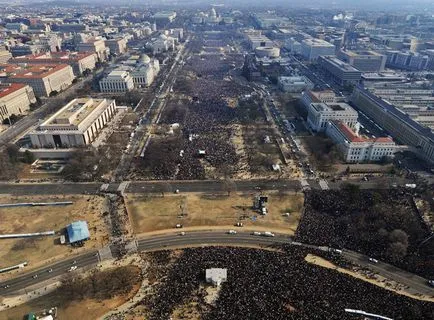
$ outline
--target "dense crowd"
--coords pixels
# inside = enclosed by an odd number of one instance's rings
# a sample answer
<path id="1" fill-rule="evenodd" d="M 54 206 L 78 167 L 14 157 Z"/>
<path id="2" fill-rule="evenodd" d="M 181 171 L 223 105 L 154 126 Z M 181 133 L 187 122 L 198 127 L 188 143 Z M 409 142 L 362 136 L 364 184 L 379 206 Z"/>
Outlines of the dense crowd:
<path id="1" fill-rule="evenodd" d="M 434 248 L 433 241 L 420 245 L 431 233 L 417 212 L 411 197 L 402 190 L 341 190 L 339 191 L 312 191 L 307 194 L 305 212 L 298 227 L 296 235 L 297 241 L 319 245 L 327 245 L 337 248 L 347 248 L 384 260 L 401 267 L 429 278 L 434 277 Z"/>
<path id="2" fill-rule="evenodd" d="M 187 319 L 192 311 L 199 315 L 201 319 L 209 320 L 252 319 L 274 320 L 287 319 L 355 319 L 352 315 L 345 312 L 345 308 L 355 309 L 377 314 L 395 319 L 434 319 L 433 303 L 414 300 L 329 269 L 310 264 L 304 261 L 307 251 L 301 248 L 290 247 L 284 248 L 284 252 L 280 252 L 252 249 L 211 247 L 184 250 L 181 256 L 175 260 L 172 267 L 167 251 L 150 254 L 156 265 L 160 266 L 157 277 L 162 281 L 155 287 L 155 292 L 140 303 L 147 310 L 145 314 L 148 319 L 169 319 L 173 311 L 194 301 L 194 310 L 183 311 Z M 228 281 L 223 284 L 214 305 L 206 304 L 206 293 L 203 289 L 206 269 L 213 267 L 227 268 Z"/>
<path id="3" fill-rule="evenodd" d="M 173 89 L 182 92 L 188 97 L 175 103 L 174 101 L 168 103 L 162 113 L 160 124 L 170 125 L 176 123 L 181 124 L 181 132 L 176 131 L 174 136 L 162 139 L 154 138 L 148 147 L 143 160 L 137 165 L 148 177 L 150 172 L 153 179 L 177 179 L 181 180 L 202 179 L 206 178 L 206 166 L 212 167 L 220 173 L 228 174 L 237 170 L 237 165 L 239 161 L 236 151 L 230 140 L 231 132 L 229 128 L 230 124 L 252 122 L 265 117 L 257 101 L 238 107 L 238 103 L 240 98 L 251 93 L 251 88 L 226 78 L 236 59 L 243 59 L 234 55 L 223 56 L 219 54 L 204 54 L 202 55 L 194 55 L 188 60 L 184 70 L 184 78 L 180 76 Z M 225 39 L 213 39 L 211 35 L 207 45 L 213 45 L 225 43 Z M 192 73 L 195 75 L 195 79 L 185 75 Z M 205 154 L 199 154 L 199 150 L 204 151 Z"/>

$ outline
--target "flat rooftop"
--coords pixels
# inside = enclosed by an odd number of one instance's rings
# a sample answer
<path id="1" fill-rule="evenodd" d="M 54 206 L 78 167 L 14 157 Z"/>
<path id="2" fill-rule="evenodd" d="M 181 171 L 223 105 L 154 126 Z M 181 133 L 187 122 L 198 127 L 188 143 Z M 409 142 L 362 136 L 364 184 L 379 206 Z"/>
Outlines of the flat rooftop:
<path id="1" fill-rule="evenodd" d="M 69 64 L 46 64 L 22 66 L 18 65 L 12 65 L 10 64 L 3 68 L 0 65 L 0 69 L 2 69 L 12 78 L 25 78 L 29 79 L 33 78 L 37 79 L 38 78 L 44 78 L 52 74 L 65 68 L 70 68 Z"/>
<path id="2" fill-rule="evenodd" d="M 334 45 L 326 41 L 321 39 L 311 38 L 306 38 L 308 39 L 304 39 L 302 42 L 308 45 L 318 47 L 335 47 Z"/>
<path id="3" fill-rule="evenodd" d="M 345 53 L 350 56 L 376 56 L 381 57 L 384 56 L 374 51 L 370 50 L 355 50 L 353 51 L 349 50 L 347 51 L 343 51 L 343 53 Z"/>
<path id="4" fill-rule="evenodd" d="M 360 71 L 349 64 L 339 59 L 334 56 L 321 56 L 324 60 L 330 63 L 336 67 L 342 70 L 347 71 L 356 72 L 360 72 Z"/>
<path id="5" fill-rule="evenodd" d="M 105 99 L 83 98 L 79 98 L 71 101 L 66 105 L 57 113 L 46 121 L 40 126 L 43 131 L 46 128 L 61 126 L 77 126 L 85 119 L 89 116 L 91 112 L 97 108 Z"/>
<path id="6" fill-rule="evenodd" d="M 16 91 L 25 87 L 27 86 L 24 84 L 17 83 L 5 84 L 1 84 L 0 82 L 0 98 L 2 98 Z"/>
<path id="7" fill-rule="evenodd" d="M 318 103 L 312 103 L 313 108 L 319 112 L 327 111 L 331 112 L 346 111 L 357 113 L 351 106 L 346 103 L 338 103 L 334 102 L 329 104 L 320 102 Z"/>

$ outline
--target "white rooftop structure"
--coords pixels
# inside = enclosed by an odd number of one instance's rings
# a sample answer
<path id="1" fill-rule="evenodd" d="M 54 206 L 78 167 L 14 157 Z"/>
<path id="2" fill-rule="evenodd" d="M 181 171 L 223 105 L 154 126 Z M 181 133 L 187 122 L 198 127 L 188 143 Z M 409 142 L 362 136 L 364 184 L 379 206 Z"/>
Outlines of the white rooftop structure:
<path id="1" fill-rule="evenodd" d="M 207 283 L 211 283 L 216 286 L 220 286 L 221 283 L 227 281 L 227 269 L 223 268 L 212 268 L 210 269 L 206 269 L 206 281 Z"/>

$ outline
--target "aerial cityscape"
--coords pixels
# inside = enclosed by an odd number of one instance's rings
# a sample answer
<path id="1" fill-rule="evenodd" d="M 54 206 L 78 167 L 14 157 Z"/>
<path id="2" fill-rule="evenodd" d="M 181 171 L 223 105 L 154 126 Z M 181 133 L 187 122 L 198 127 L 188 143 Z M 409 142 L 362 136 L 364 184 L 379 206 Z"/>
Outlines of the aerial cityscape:
<path id="1" fill-rule="evenodd" d="M 331 1 L 190 1 L 136 1 L 0 0 L 0 320 L 125 320 L 260 320 L 309 319 L 434 320 L 434 3 L 425 0 Z"/>

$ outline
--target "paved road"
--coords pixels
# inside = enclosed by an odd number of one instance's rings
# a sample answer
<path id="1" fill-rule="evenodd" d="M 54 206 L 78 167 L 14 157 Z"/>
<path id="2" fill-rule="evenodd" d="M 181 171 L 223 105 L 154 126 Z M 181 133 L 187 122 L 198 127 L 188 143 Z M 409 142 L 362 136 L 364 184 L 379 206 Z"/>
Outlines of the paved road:
<path id="1" fill-rule="evenodd" d="M 427 280 L 419 276 L 410 273 L 395 267 L 392 265 L 379 261 L 376 263 L 369 262 L 369 257 L 353 251 L 343 250 L 343 255 L 346 259 L 355 263 L 362 266 L 366 267 L 375 272 L 389 279 L 392 279 L 399 283 L 409 286 L 411 289 L 410 291 L 424 294 L 430 296 L 434 296 L 434 288 L 430 288 L 427 284 Z"/>
<path id="2" fill-rule="evenodd" d="M 158 236 L 150 238 L 139 240 L 137 246 L 139 251 L 148 251 L 168 248 L 198 245 L 208 246 L 211 245 L 253 245 L 270 246 L 274 244 L 289 244 L 293 241 L 287 236 L 278 235 L 274 237 L 255 236 L 245 232 L 239 232 L 236 234 L 231 234 L 221 231 L 216 231 L 212 232 L 187 232 L 183 237 L 179 234 Z"/>
<path id="3" fill-rule="evenodd" d="M 328 247 L 320 247 L 293 242 L 290 237 L 282 235 L 277 235 L 273 237 L 256 236 L 246 232 L 239 232 L 236 234 L 228 234 L 222 231 L 201 231 L 199 232 L 187 232 L 183 237 L 179 234 L 173 234 L 149 237 L 137 241 L 137 247 L 139 251 L 149 251 L 180 247 L 218 245 L 239 246 L 243 245 L 248 246 L 265 246 L 267 247 L 282 244 L 289 244 L 298 245 L 318 250 L 328 251 Z M 0 283 L 0 295 L 7 295 L 35 284 L 67 273 L 69 268 L 74 265 L 78 267 L 92 266 L 98 264 L 97 250 L 81 256 L 68 259 L 26 274 L 11 280 Z M 367 256 L 347 250 L 343 250 L 344 257 L 362 266 L 367 267 L 377 273 L 410 287 L 413 292 L 434 296 L 434 289 L 427 286 L 426 279 L 417 276 L 406 272 L 383 262 L 379 262 L 375 264 L 370 263 Z M 49 268 L 54 270 L 48 273 Z M 37 274 L 37 278 L 32 277 Z M 72 264 L 75 259 L 76 263 Z"/>
<path id="4" fill-rule="evenodd" d="M 60 276 L 67 273 L 69 268 L 72 266 L 82 267 L 95 265 L 100 261 L 97 255 L 97 251 L 93 251 L 82 255 L 67 259 L 45 267 L 36 270 L 25 274 L 16 278 L 0 283 L 0 295 L 7 295 L 30 286 L 37 284 L 40 282 Z M 47 271 L 52 268 L 52 273 Z M 36 274 L 38 278 L 33 278 Z"/>
<path id="5" fill-rule="evenodd" d="M 88 194 L 98 194 L 103 183 L 94 182 L 86 183 L 0 183 L 0 194 L 27 195 L 77 194 L 85 193 Z M 225 192 L 223 181 L 209 180 L 185 181 L 171 181 L 131 181 L 125 191 L 128 193 L 159 193 L 161 184 L 169 184 L 173 192 L 178 189 L 181 192 Z M 242 181 L 234 181 L 236 186 L 236 191 L 272 190 L 281 189 L 289 191 L 297 191 L 301 190 L 301 182 L 298 180 L 244 180 Z M 373 180 L 371 181 L 348 181 L 358 185 L 363 189 L 368 189 L 380 187 L 377 181 Z M 327 181 L 329 189 L 339 189 L 345 181 L 341 181 L 333 182 Z M 116 192 L 120 184 L 118 183 L 110 183 L 105 190 L 105 192 Z M 322 189 L 317 180 L 308 179 L 307 181 L 312 189 Z M 385 183 L 384 188 L 388 187 Z"/>
<path id="6" fill-rule="evenodd" d="M 300 190 L 301 186 L 299 180 L 247 180 L 245 181 L 234 181 L 236 186 L 236 191 L 270 190 L 275 189 Z M 198 181 L 166 181 L 163 183 L 169 183 L 173 192 L 177 189 L 181 192 L 216 192 L 220 191 L 224 192 L 225 190 L 223 181 L 207 180 L 200 180 Z M 134 181 L 129 184 L 126 192 L 133 193 L 140 193 L 144 192 L 146 193 L 159 192 L 159 183 L 140 182 Z"/>

